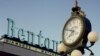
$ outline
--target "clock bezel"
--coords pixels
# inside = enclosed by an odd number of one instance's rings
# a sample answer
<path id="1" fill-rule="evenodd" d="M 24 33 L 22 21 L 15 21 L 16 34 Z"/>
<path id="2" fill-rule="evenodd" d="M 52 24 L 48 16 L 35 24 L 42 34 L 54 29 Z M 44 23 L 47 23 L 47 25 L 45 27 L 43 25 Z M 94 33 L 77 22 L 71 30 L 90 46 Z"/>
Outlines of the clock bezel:
<path id="1" fill-rule="evenodd" d="M 63 29 L 62 36 L 63 43 L 68 46 L 74 46 L 78 44 L 79 42 L 80 44 L 80 40 L 81 42 L 83 35 L 84 37 L 85 27 L 85 21 L 83 17 L 79 16 L 71 16 L 67 22 L 66 20 L 66 22 Z M 79 18 L 77 19 L 81 20 L 81 22 L 83 26 L 80 34 L 77 40 L 71 44 L 67 43 L 66 42 L 64 35 L 64 31 L 66 27 L 66 24 L 67 26 L 69 22 L 75 18 Z"/>

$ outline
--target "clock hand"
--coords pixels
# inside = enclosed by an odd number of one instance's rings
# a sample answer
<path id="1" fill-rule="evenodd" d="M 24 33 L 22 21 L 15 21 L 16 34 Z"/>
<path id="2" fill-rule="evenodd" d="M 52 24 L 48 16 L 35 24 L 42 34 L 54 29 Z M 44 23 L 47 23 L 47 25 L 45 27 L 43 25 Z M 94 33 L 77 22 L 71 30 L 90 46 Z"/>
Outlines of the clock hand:
<path id="1" fill-rule="evenodd" d="M 72 30 L 71 33 L 67 38 L 71 37 L 74 33 L 74 30 Z"/>
<path id="2" fill-rule="evenodd" d="M 69 31 L 74 32 L 74 30 L 68 29 L 65 30 Z"/>

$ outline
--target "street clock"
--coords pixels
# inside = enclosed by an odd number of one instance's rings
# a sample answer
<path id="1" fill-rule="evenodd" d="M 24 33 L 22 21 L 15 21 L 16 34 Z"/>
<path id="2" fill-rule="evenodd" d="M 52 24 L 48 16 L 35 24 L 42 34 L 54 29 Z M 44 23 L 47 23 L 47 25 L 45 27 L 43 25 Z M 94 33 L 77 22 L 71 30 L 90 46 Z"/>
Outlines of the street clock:
<path id="1" fill-rule="evenodd" d="M 72 9 L 72 13 L 68 21 L 65 23 L 62 34 L 62 38 L 63 42 L 66 46 L 73 47 L 77 46 L 81 41 L 83 45 L 83 42 L 85 46 L 88 40 L 87 39 L 88 32 L 89 33 L 91 30 L 91 25 L 90 21 L 86 18 L 84 12 L 80 10 L 82 9 L 77 5 L 77 1 L 75 5 Z"/>
<path id="2" fill-rule="evenodd" d="M 76 42 L 79 42 L 82 38 L 81 37 L 83 36 L 85 28 L 85 23 L 83 19 L 84 18 L 82 18 L 78 16 L 74 16 L 76 17 L 71 17 L 65 24 L 63 31 L 63 40 L 66 45 L 74 45 L 78 43 Z"/>

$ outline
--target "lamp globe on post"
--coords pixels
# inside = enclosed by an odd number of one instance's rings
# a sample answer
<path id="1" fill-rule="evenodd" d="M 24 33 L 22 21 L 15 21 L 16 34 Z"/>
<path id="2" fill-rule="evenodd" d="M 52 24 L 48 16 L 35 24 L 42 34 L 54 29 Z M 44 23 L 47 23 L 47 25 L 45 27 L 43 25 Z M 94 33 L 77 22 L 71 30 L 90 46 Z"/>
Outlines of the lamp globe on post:
<path id="1" fill-rule="evenodd" d="M 58 46 L 58 51 L 59 53 L 64 52 L 66 52 L 67 49 L 65 45 L 63 44 L 65 43 L 60 43 Z"/>
<path id="2" fill-rule="evenodd" d="M 71 53 L 71 56 L 82 56 L 82 55 L 81 51 L 77 50 L 73 50 Z"/>
<path id="3" fill-rule="evenodd" d="M 97 33 L 92 31 L 92 33 L 91 31 L 88 35 L 88 39 L 91 43 L 95 43 L 98 39 L 98 37 Z"/>

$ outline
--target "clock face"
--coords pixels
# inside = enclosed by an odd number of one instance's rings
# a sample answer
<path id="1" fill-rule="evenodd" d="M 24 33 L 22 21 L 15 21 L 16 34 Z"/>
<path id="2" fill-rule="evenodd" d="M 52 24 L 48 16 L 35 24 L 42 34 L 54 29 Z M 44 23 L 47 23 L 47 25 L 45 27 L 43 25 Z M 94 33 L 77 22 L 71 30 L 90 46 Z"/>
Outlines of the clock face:
<path id="1" fill-rule="evenodd" d="M 75 17 L 70 19 L 69 19 L 67 23 L 65 25 L 63 30 L 63 34 L 61 35 L 63 35 L 63 39 L 64 43 L 68 45 L 72 45 L 78 41 L 79 41 L 80 37 L 82 34 L 84 25 L 83 24 L 83 20 L 81 18 Z"/>

